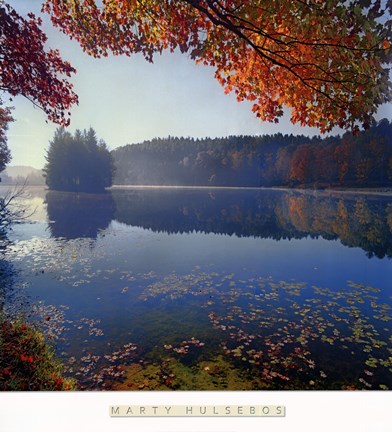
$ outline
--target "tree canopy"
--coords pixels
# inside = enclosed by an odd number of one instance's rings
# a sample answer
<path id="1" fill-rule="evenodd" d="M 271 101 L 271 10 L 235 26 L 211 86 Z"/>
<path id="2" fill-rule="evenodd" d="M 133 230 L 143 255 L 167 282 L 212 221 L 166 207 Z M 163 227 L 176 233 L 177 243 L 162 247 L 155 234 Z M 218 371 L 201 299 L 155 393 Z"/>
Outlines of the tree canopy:
<path id="1" fill-rule="evenodd" d="M 9 4 L 0 2 L 0 92 L 7 92 L 10 96 L 22 95 L 28 99 L 36 106 L 42 109 L 47 114 L 48 119 L 64 126 L 69 124 L 69 108 L 78 101 L 77 96 L 72 90 L 72 84 L 67 80 L 76 70 L 67 62 L 62 60 L 58 50 L 46 49 L 47 37 L 41 29 L 41 19 L 30 13 L 27 19 L 19 15 Z M 5 109 L 0 106 L 0 111 Z"/>
<path id="2" fill-rule="evenodd" d="M 78 101 L 77 95 L 72 91 L 72 84 L 67 80 L 76 70 L 67 62 L 62 60 L 58 50 L 47 50 L 45 46 L 47 38 L 41 29 L 41 19 L 29 13 L 27 19 L 21 16 L 8 4 L 0 1 L 0 172 L 4 170 L 5 166 L 12 159 L 8 148 L 6 134 L 9 123 L 13 121 L 10 107 L 4 106 L 4 94 L 11 96 L 21 95 L 25 97 L 47 114 L 48 119 L 64 126 L 69 124 L 69 108 Z"/>
<path id="3" fill-rule="evenodd" d="M 103 191 L 105 187 L 111 186 L 114 169 L 113 161 L 110 153 L 104 141 L 98 139 L 94 130 L 91 128 L 87 131 L 76 130 L 74 135 L 61 128 L 57 128 L 53 139 L 50 143 L 46 158 L 47 162 L 44 169 L 44 174 L 46 178 L 46 183 L 50 189 L 62 191 L 91 192 L 99 192 Z"/>
<path id="4" fill-rule="evenodd" d="M 45 0 L 43 9 L 51 15 L 53 23 L 79 42 L 87 53 L 96 57 L 106 56 L 110 53 L 130 55 L 141 52 L 148 61 L 152 61 L 154 53 L 160 53 L 166 49 L 173 51 L 178 48 L 197 62 L 214 67 L 216 78 L 228 92 L 235 91 L 238 101 L 245 100 L 253 101 L 253 111 L 261 120 L 276 121 L 283 115 L 283 106 L 291 108 L 291 122 L 318 127 L 322 133 L 336 126 L 357 131 L 358 122 L 367 128 L 378 106 L 391 100 L 391 83 L 389 79 L 389 67 L 391 63 L 391 3 L 378 0 L 330 0 L 326 1 L 258 0 L 103 0 L 99 2 L 92 0 Z"/>

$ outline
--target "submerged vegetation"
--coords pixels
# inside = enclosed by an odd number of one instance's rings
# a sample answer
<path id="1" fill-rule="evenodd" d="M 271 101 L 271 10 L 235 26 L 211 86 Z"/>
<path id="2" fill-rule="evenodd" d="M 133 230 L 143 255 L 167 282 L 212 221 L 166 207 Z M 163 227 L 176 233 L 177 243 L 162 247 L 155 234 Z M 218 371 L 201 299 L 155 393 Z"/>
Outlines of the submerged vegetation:
<path id="1" fill-rule="evenodd" d="M 87 388 L 146 390 L 187 390 L 326 389 L 392 389 L 391 306 L 379 301 L 379 289 L 349 281 L 339 293 L 329 289 L 291 281 L 275 281 L 271 278 L 238 279 L 234 274 L 204 273 L 196 269 L 194 273 L 181 276 L 174 274 L 148 284 L 138 297 L 150 311 L 142 324 L 136 320 L 135 324 L 145 326 L 144 334 L 148 338 L 155 333 L 156 339 L 152 346 L 150 341 L 129 342 L 114 352 L 102 355 L 96 354 L 83 355 L 79 360 L 72 358 L 70 366 Z M 184 331 L 173 331 L 172 323 L 176 318 L 175 308 L 180 308 L 190 320 L 183 320 Z M 121 290 L 125 301 L 135 302 L 134 295 L 128 296 L 128 289 Z M 194 320 L 199 320 L 199 325 L 192 327 Z M 183 339 L 185 332 L 189 332 L 189 338 Z M 93 339 L 97 334 L 90 333 Z M 192 308 L 198 311 L 192 314 Z"/>
<path id="2" fill-rule="evenodd" d="M 205 333 L 203 342 L 193 336 L 178 343 L 168 334 L 163 349 L 161 369 L 168 371 L 163 376 L 167 388 L 181 388 L 184 380 L 187 389 L 197 389 L 197 383 L 203 374 L 215 378 L 215 385 L 209 383 L 208 388 L 223 389 L 366 389 L 390 389 L 392 368 L 390 324 L 392 320 L 391 306 L 378 302 L 379 289 L 348 281 L 347 285 L 339 292 L 326 288 L 290 281 L 274 281 L 271 277 L 240 280 L 233 274 L 197 273 L 182 276 L 172 275 L 159 282 L 151 284 L 141 293 L 141 299 L 148 302 L 158 299 L 166 305 L 184 300 L 202 308 L 213 329 L 213 333 Z M 193 380 L 185 379 L 186 374 L 195 376 Z M 136 373 L 133 367 L 132 380 Z M 199 299 L 193 302 L 191 297 Z"/>

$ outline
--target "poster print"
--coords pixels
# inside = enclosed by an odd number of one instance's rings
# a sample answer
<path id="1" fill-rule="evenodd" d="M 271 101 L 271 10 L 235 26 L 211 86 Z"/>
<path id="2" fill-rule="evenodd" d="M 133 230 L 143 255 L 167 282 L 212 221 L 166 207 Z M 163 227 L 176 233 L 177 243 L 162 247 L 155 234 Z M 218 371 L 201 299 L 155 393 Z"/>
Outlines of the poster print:
<path id="1" fill-rule="evenodd" d="M 289 5 L 272 2 L 247 2 L 223 5 L 211 2 L 106 2 L 107 9 L 97 2 L 48 2 L 48 12 L 58 19 L 66 32 L 79 39 L 85 51 L 54 28 L 45 14 L 42 26 L 51 48 L 58 48 L 71 67 L 53 53 L 52 61 L 37 56 L 27 59 L 35 86 L 47 60 L 71 76 L 64 82 L 50 81 L 42 96 L 27 82 L 23 91 L 18 91 L 18 72 L 4 89 L 13 95 L 26 94 L 53 120 L 69 128 L 59 129 L 30 101 L 15 99 L 10 126 L 6 135 L 13 159 L 3 176 L 3 184 L 17 183 L 16 177 L 29 177 L 23 191 L 9 192 L 4 185 L 5 202 L 16 194 L 14 206 L 7 206 L 13 229 L 4 231 L 2 321 L 2 386 L 5 393 L 30 390 L 75 392 L 130 391 L 133 398 L 151 393 L 197 391 L 216 399 L 246 391 L 251 395 L 311 390 L 338 391 L 346 398 L 349 390 L 371 391 L 384 401 L 391 386 L 391 297 L 389 292 L 391 241 L 391 132 L 389 99 L 387 95 L 389 39 L 381 28 L 378 5 L 361 3 L 348 12 L 347 31 L 316 45 L 314 37 L 320 31 L 307 3 L 300 25 L 307 28 L 308 39 L 284 39 L 289 23 L 300 23 Z M 234 13 L 237 31 L 253 15 L 245 9 L 256 4 L 274 21 L 267 40 L 281 38 L 277 46 L 267 42 L 270 57 L 238 58 L 242 45 L 226 46 Z M 41 3 L 20 1 L 1 5 L 5 24 L 9 18 L 27 20 L 29 11 L 39 14 Z M 345 53 L 367 49 L 370 53 L 360 64 L 362 72 L 347 77 L 351 66 Z M 127 12 L 133 16 L 137 38 L 124 41 Z M 219 24 L 204 15 L 205 9 L 225 14 Z M 368 33 L 352 36 L 366 15 Z M 284 43 L 290 63 L 279 69 Z M 224 94 L 213 74 L 228 92 L 233 91 L 243 104 Z M 139 53 L 130 58 L 113 56 L 120 50 Z M 253 35 L 247 27 L 241 37 L 266 37 L 257 30 Z M 173 47 L 174 53 L 153 54 L 153 50 Z M 318 14 L 317 19 L 328 28 L 326 15 Z M 323 47 L 329 69 L 325 68 L 319 45 Z M 336 1 L 335 26 L 342 11 Z M 340 103 L 333 103 L 324 93 L 334 94 Z M 261 122 L 281 117 L 279 124 Z M 374 121 L 368 116 L 379 107 Z M 286 76 L 290 70 L 295 72 L 290 82 Z"/>

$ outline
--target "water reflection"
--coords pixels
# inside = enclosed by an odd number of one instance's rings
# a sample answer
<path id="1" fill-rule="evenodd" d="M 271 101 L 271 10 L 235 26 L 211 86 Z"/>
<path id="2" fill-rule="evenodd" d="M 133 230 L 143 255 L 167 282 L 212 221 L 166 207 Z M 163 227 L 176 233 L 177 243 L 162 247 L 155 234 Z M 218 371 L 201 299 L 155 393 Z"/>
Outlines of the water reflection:
<path id="1" fill-rule="evenodd" d="M 9 318 L 13 319 L 16 317 L 24 317 L 27 313 L 30 304 L 25 292 L 25 284 L 18 279 L 18 273 L 14 266 L 1 251 L 0 253 L 0 320 Z"/>
<path id="2" fill-rule="evenodd" d="M 75 377 L 84 388 L 137 390 L 276 389 L 391 389 L 391 301 L 388 282 L 391 277 L 390 260 L 368 260 L 361 251 L 344 248 L 336 241 L 312 240 L 309 236 L 340 240 L 348 246 L 360 246 L 370 254 L 391 255 L 391 201 L 388 197 L 265 190 L 177 190 L 132 188 L 103 195 L 92 195 L 49 192 L 46 200 L 52 238 L 47 238 L 46 223 L 17 225 L 13 234 L 14 244 L 8 247 L 5 255 L 19 273 L 19 291 L 31 300 L 29 321 L 36 323 L 55 344 L 69 375 Z M 199 235 L 194 232 L 220 233 L 226 235 Z M 15 311 L 24 310 L 20 300 Z M 285 238 L 303 241 L 276 241 Z"/>
<path id="3" fill-rule="evenodd" d="M 200 232 L 275 239 L 300 239 L 308 236 L 319 237 L 330 240 L 339 239 L 347 247 L 361 247 L 369 257 L 376 256 L 380 258 L 392 256 L 392 200 L 388 197 L 334 194 L 306 192 L 265 190 L 256 190 L 148 189 L 133 189 L 131 190 L 116 190 L 112 192 L 116 210 L 115 217 L 118 221 L 129 225 L 143 227 L 157 232 L 180 233 Z"/>
<path id="4" fill-rule="evenodd" d="M 369 257 L 392 257 L 392 200 L 388 197 L 336 194 L 267 190 L 142 189 L 131 189 L 129 190 L 117 190 L 104 194 L 82 194 L 48 191 L 46 197 L 49 228 L 52 237 L 62 237 L 67 239 L 86 238 L 96 238 L 99 232 L 108 227 L 113 218 L 128 225 L 150 229 L 156 232 L 177 233 L 199 232 L 274 239 L 299 239 L 307 237 L 321 237 L 328 240 L 338 239 L 347 247 L 361 247 Z"/>
<path id="5" fill-rule="evenodd" d="M 12 265 L 8 261 L 4 260 L 0 254 L 0 318 L 4 311 L 4 306 L 6 297 L 10 291 L 12 286 L 13 272 Z"/>
<path id="6" fill-rule="evenodd" d="M 96 238 L 100 231 L 107 228 L 114 216 L 114 202 L 111 193 L 99 194 L 71 193 L 52 191 L 48 191 L 46 195 L 47 211 L 49 221 L 49 229 L 52 237 L 60 237 L 68 239 L 87 238 Z"/>

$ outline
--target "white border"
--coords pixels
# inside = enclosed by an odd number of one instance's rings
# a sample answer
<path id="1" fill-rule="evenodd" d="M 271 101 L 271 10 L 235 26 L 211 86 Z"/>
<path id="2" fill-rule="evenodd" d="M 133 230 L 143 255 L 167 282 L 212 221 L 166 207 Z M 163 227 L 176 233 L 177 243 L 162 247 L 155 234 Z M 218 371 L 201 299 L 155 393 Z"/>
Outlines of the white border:
<path id="1" fill-rule="evenodd" d="M 153 392 L 119 392 L 39 392 L 35 393 L 15 392 L 4 392 L 0 394 L 0 432 L 78 432 L 82 431 L 109 432 L 250 432 L 256 431 L 281 432 L 295 431 L 302 432 L 392 432 L 392 423 L 390 413 L 392 406 L 392 391 L 312 391 L 230 392 Z M 109 416 L 109 405 L 119 405 L 168 404 L 220 405 L 231 404 L 241 404 L 286 405 L 286 417 L 262 418 L 235 418 L 231 417 L 223 418 L 183 418 L 114 418 Z"/>

